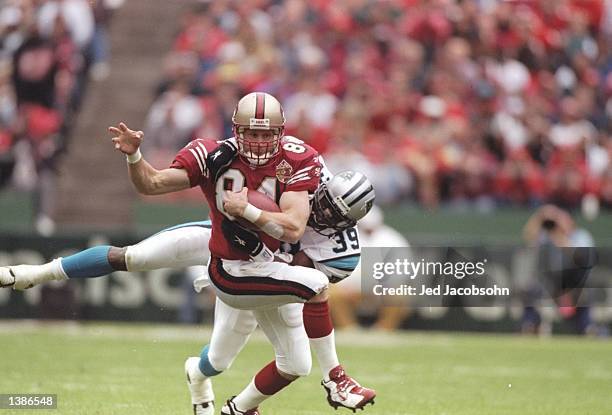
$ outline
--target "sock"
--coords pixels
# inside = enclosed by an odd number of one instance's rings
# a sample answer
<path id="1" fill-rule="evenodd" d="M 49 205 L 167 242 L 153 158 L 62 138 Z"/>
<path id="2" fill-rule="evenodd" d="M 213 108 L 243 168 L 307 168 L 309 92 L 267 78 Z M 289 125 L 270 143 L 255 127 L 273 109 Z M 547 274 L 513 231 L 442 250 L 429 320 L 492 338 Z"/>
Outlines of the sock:
<path id="1" fill-rule="evenodd" d="M 323 337 L 329 335 L 333 330 L 333 325 L 331 319 L 328 302 L 315 303 L 304 303 L 303 316 L 304 326 L 308 336 L 310 339 Z"/>
<path id="2" fill-rule="evenodd" d="M 330 334 L 324 337 L 318 338 L 311 338 L 310 341 L 311 348 L 314 352 L 322 372 L 323 378 L 325 381 L 329 381 L 329 372 L 340 364 L 338 358 L 336 350 L 334 331 L 332 330 Z"/>
<path id="3" fill-rule="evenodd" d="M 329 371 L 339 365 L 339 361 L 337 356 L 333 326 L 330 315 L 328 301 L 318 303 L 305 303 L 303 311 L 303 317 L 305 329 L 310 340 L 311 347 L 315 354 L 322 372 L 324 380 L 329 381 Z"/>
<path id="4" fill-rule="evenodd" d="M 91 248 L 61 259 L 61 265 L 68 278 L 91 278 L 111 274 L 114 270 L 108 260 L 108 253 L 111 247 L 107 245 L 102 245 Z"/>
<path id="5" fill-rule="evenodd" d="M 199 367 L 200 371 L 203 376 L 209 377 L 216 376 L 222 372 L 215 369 L 210 362 L 208 357 L 209 345 L 206 345 L 203 349 L 200 355 L 200 360 Z"/>
<path id="6" fill-rule="evenodd" d="M 54 280 L 63 280 L 68 278 L 61 264 L 62 258 L 57 258 L 46 264 L 42 265 L 44 273 L 48 273 L 52 275 Z"/>
<path id="7" fill-rule="evenodd" d="M 62 258 L 56 258 L 50 262 L 39 266 L 30 266 L 33 270 L 30 277 L 31 281 L 37 284 L 48 281 L 53 280 L 64 280 L 68 278 L 61 264 Z"/>
<path id="8" fill-rule="evenodd" d="M 255 408 L 266 399 L 278 392 L 291 383 L 291 381 L 281 376 L 277 370 L 275 361 L 274 360 L 257 373 L 255 377 L 243 391 L 232 400 L 239 411 L 246 411 Z"/>

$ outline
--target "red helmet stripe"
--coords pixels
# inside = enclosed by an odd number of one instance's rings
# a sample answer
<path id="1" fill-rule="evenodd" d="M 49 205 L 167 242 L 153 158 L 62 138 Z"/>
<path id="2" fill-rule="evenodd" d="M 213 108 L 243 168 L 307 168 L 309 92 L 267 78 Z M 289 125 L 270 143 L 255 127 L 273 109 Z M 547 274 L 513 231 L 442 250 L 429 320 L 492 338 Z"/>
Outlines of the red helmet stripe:
<path id="1" fill-rule="evenodd" d="M 264 118 L 265 110 L 265 95 L 262 93 L 257 93 L 256 96 L 255 119 L 262 119 Z"/>

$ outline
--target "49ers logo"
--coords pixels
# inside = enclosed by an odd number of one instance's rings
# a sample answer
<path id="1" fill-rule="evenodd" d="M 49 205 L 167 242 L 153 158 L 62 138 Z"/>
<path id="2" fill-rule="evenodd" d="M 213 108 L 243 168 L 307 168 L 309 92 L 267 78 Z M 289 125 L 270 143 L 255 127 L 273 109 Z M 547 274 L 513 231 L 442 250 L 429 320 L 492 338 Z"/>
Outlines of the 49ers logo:
<path id="1" fill-rule="evenodd" d="M 281 183 L 285 183 L 292 175 L 293 173 L 293 169 L 289 163 L 285 160 L 283 159 L 278 165 L 276 168 L 276 177 Z"/>

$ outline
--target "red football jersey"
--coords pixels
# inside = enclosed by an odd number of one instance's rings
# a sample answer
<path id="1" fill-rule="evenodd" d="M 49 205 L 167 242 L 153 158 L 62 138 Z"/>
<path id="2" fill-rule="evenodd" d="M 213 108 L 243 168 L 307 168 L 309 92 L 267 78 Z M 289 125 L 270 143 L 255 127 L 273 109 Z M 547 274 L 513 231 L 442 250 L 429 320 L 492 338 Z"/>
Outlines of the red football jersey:
<path id="1" fill-rule="evenodd" d="M 228 241 L 224 238 L 221 228 L 221 223 L 225 214 L 222 202 L 224 190 L 240 191 L 244 187 L 265 193 L 278 203 L 283 192 L 302 191 L 314 192 L 319 184 L 321 168 L 318 153 L 311 147 L 294 137 L 286 136 L 281 140 L 279 153 L 274 159 L 265 165 L 254 168 L 237 155 L 227 171 L 214 183 L 209 180 L 206 159 L 207 153 L 217 148 L 221 142 L 210 139 L 197 139 L 192 141 L 177 154 L 170 167 L 186 169 L 192 187 L 199 185 L 209 205 L 212 224 L 212 231 L 209 248 L 212 255 L 225 259 L 249 260 L 248 255 L 232 248 Z M 279 248 L 281 242 L 260 231 L 259 235 L 262 241 L 273 251 Z"/>

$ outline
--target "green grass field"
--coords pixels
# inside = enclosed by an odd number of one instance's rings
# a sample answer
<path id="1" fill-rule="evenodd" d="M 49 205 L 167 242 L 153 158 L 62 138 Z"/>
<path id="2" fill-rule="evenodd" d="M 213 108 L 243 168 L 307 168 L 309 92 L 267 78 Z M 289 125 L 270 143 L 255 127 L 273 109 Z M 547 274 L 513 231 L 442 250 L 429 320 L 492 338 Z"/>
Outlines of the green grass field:
<path id="1" fill-rule="evenodd" d="M 338 333 L 338 345 L 341 358 L 349 373 L 378 392 L 376 405 L 367 407 L 363 414 L 466 415 L 488 415 L 501 414 L 601 415 L 612 414 L 612 346 L 609 341 L 568 337 L 541 339 L 501 336 L 415 333 L 411 332 L 393 335 L 368 332 Z M 118 324 L 77 324 L 0 321 L 0 393 L 54 393 L 58 395 L 58 410 L 42 413 L 75 414 L 128 414 L 132 415 L 191 414 L 182 366 L 186 356 L 196 355 L 209 336 L 209 329 L 195 327 Z M 316 363 L 311 376 L 297 381 L 276 397 L 261 405 L 262 414 L 304 415 L 334 413 L 325 400 Z M 218 403 L 240 391 L 258 369 L 272 359 L 272 349 L 258 332 L 230 369 L 214 379 Z M 10 414 L 41 413 L 31 410 L 0 410 L 0 415 Z"/>

